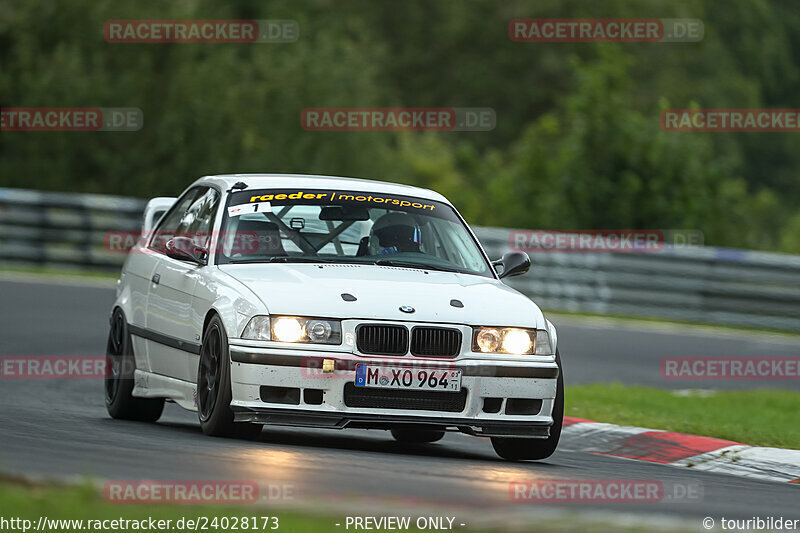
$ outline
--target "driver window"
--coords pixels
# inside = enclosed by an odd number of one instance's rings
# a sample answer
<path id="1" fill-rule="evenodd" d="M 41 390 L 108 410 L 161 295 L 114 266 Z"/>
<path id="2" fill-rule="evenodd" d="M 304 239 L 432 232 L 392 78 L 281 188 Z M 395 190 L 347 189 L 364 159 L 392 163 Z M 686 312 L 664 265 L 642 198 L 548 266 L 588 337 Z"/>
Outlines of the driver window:
<path id="1" fill-rule="evenodd" d="M 207 188 L 204 192 L 195 199 L 189 206 L 185 214 L 180 221 L 175 234 L 190 237 L 194 243 L 207 248 L 211 240 L 211 230 L 219 201 L 219 194 L 214 188 Z"/>
<path id="2" fill-rule="evenodd" d="M 207 246 L 210 239 L 210 231 L 219 201 L 219 194 L 215 189 L 207 187 L 197 187 L 188 191 L 177 203 L 174 209 L 169 212 L 160 223 L 148 248 L 164 253 L 166 243 L 175 236 L 180 235 L 190 237 L 196 244 Z"/>

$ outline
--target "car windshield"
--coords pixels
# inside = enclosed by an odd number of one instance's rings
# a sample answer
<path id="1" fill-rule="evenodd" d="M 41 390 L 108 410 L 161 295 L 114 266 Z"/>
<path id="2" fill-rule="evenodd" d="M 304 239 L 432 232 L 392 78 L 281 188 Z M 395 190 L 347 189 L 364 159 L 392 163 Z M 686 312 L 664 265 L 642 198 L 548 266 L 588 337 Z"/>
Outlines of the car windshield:
<path id="1" fill-rule="evenodd" d="M 467 273 L 492 277 L 490 267 L 467 228 L 451 206 L 434 200 L 372 192 L 295 189 L 270 189 L 235 192 L 230 195 L 223 222 L 217 263 L 323 262 L 375 264 Z"/>

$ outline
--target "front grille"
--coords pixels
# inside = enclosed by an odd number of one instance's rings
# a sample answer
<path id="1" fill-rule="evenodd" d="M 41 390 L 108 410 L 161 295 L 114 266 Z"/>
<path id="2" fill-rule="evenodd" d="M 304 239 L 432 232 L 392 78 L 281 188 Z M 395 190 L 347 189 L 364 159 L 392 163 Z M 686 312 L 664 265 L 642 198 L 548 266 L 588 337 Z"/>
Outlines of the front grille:
<path id="1" fill-rule="evenodd" d="M 409 337 L 408 330 L 405 326 L 399 325 L 367 324 L 358 325 L 356 332 L 358 349 L 361 353 L 379 355 L 405 355 L 408 350 Z"/>
<path id="2" fill-rule="evenodd" d="M 364 408 L 420 410 L 447 412 L 462 412 L 466 406 L 467 390 L 463 389 L 459 392 L 451 392 L 404 390 L 356 387 L 353 383 L 346 383 L 344 389 L 344 401 L 346 406 Z"/>
<path id="3" fill-rule="evenodd" d="M 460 352 L 462 336 L 460 330 L 434 327 L 416 327 L 412 329 L 411 350 L 412 355 L 419 356 L 448 357 L 454 357 Z"/>

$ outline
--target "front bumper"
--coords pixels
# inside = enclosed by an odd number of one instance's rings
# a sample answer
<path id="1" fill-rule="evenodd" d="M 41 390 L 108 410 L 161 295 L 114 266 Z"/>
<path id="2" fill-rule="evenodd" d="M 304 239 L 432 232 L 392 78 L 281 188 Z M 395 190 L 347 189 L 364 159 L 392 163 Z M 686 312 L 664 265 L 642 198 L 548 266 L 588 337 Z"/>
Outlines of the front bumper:
<path id="1" fill-rule="evenodd" d="M 236 421 L 296 426 L 331 428 L 372 428 L 387 429 L 400 425 L 427 426 L 486 436 L 522 436 L 536 438 L 546 438 L 553 423 L 552 412 L 559 369 L 554 359 L 541 357 L 536 361 L 461 358 L 443 360 L 434 358 L 368 356 L 329 350 L 241 345 L 231 340 L 231 362 L 232 407 Z M 352 395 L 356 364 L 369 364 L 397 367 L 461 369 L 462 373 L 463 407 L 459 404 L 456 411 L 424 407 L 412 409 L 380 406 L 353 406 Z M 323 360 L 334 361 L 334 371 L 322 373 Z M 264 389 L 286 391 L 285 396 L 263 395 Z M 517 405 L 529 406 L 522 415 Z"/>

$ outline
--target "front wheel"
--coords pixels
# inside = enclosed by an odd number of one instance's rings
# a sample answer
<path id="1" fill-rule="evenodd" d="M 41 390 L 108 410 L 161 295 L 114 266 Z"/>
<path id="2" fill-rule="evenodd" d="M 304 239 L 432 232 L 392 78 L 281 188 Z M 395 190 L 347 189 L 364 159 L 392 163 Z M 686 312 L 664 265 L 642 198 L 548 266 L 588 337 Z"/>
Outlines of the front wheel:
<path id="1" fill-rule="evenodd" d="M 563 372 L 559 355 L 557 350 L 556 359 L 559 369 L 559 376 L 557 380 L 557 390 L 552 414 L 554 422 L 550 429 L 550 436 L 546 439 L 515 438 L 501 437 L 492 437 L 491 442 L 496 453 L 504 459 L 513 461 L 524 460 L 542 460 L 552 455 L 556 450 L 560 437 L 563 422 L 564 400 L 564 389 Z"/>
<path id="2" fill-rule="evenodd" d="M 234 422 L 234 414 L 230 407 L 232 396 L 230 376 L 230 362 L 228 340 L 221 320 L 218 316 L 214 316 L 207 327 L 202 344 L 198 371 L 197 394 L 198 414 L 202 430 L 206 435 L 222 437 L 251 439 L 261 434 L 262 425 L 258 424 Z"/>
<path id="3" fill-rule="evenodd" d="M 112 315 L 110 331 L 107 343 L 106 366 L 106 374 L 104 382 L 105 394 L 105 403 L 109 414 L 112 418 L 119 419 L 152 422 L 158 421 L 163 411 L 164 405 L 164 398 L 139 398 L 131 396 L 134 386 L 135 361 L 132 344 L 125 316 L 121 310 L 117 308 Z"/>

